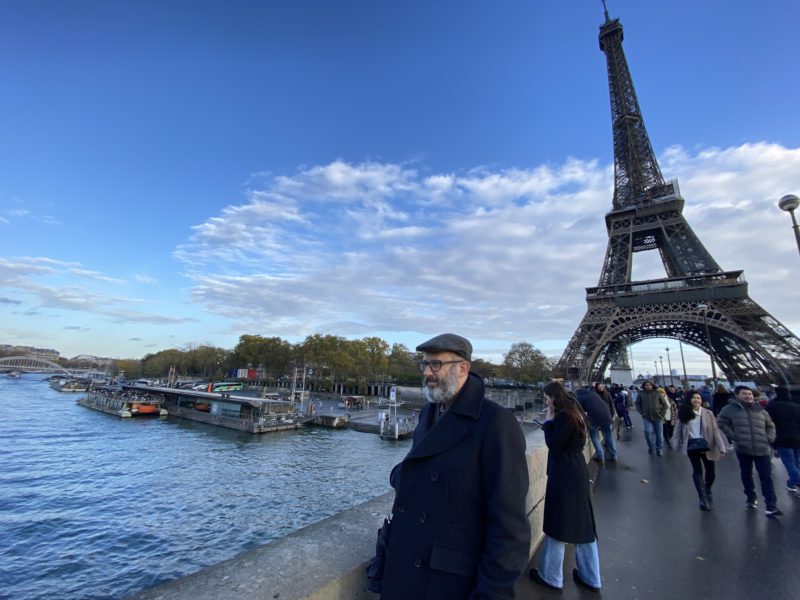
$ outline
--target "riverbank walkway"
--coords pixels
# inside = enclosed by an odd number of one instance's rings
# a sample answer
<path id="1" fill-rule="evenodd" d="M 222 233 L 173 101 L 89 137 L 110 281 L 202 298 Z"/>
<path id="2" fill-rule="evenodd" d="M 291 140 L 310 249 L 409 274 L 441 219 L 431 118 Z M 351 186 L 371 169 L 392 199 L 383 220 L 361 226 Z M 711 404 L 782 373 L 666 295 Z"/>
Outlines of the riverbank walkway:
<path id="1" fill-rule="evenodd" d="M 800 497 L 786 491 L 785 468 L 776 458 L 773 462 L 773 477 L 783 517 L 767 518 L 757 477 L 754 473 L 759 497 L 759 508 L 746 509 L 736 455 L 731 451 L 717 463 L 713 511 L 700 511 L 692 482 L 690 464 L 685 452 L 666 449 L 662 458 L 648 455 L 639 417 L 634 413 L 634 430 L 622 432 L 622 440 L 617 442 L 620 462 L 599 469 L 593 462 L 591 469 L 595 479 L 593 499 L 597 524 L 602 586 L 601 594 L 579 588 L 573 581 L 574 547 L 569 546 L 565 560 L 564 589 L 560 592 L 545 590 L 531 581 L 526 572 L 516 586 L 518 600 L 604 598 L 608 600 L 671 600 L 675 599 L 788 600 L 800 598 Z M 537 565 L 538 552 L 530 566 Z"/>

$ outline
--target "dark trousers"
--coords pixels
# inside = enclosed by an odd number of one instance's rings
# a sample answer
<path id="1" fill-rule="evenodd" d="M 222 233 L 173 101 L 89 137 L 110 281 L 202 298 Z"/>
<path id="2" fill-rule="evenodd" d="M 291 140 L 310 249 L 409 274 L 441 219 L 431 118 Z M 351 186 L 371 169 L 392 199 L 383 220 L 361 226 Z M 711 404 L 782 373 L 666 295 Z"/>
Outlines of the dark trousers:
<path id="1" fill-rule="evenodd" d="M 670 421 L 665 421 L 663 427 L 663 433 L 666 444 L 669 448 L 672 448 L 672 439 L 674 431 L 674 426 Z"/>
<path id="2" fill-rule="evenodd" d="M 744 492 L 748 500 L 756 500 L 756 495 L 753 474 L 753 468 L 754 464 L 758 474 L 761 486 L 762 493 L 768 510 L 776 507 L 777 500 L 771 475 L 771 455 L 756 456 L 745 454 L 737 453 L 737 458 L 739 463 L 741 480 L 744 488 Z"/>
<path id="3" fill-rule="evenodd" d="M 688 452 L 688 457 L 692 467 L 693 475 L 693 479 L 698 482 L 703 481 L 705 486 L 705 491 L 709 493 L 715 480 L 715 462 L 708 459 L 705 452 Z"/>

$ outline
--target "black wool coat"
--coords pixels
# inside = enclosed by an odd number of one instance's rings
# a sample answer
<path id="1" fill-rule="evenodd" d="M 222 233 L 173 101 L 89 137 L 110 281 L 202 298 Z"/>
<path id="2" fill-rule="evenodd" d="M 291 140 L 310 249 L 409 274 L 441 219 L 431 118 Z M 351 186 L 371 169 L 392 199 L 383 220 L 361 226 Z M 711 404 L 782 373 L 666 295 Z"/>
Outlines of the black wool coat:
<path id="1" fill-rule="evenodd" d="M 778 448 L 800 448 L 800 404 L 790 400 L 781 400 L 775 399 L 766 405 L 766 409 L 773 421 L 776 429 L 776 436 L 772 446 Z"/>
<path id="2" fill-rule="evenodd" d="M 585 434 L 573 426 L 565 413 L 561 412 L 551 421 L 546 422 L 543 427 L 546 444 L 548 448 L 547 478 L 543 525 L 544 534 L 566 543 L 590 543 L 596 539 L 595 521 L 590 495 L 590 477 L 583 450 L 586 440 Z"/>
<path id="3" fill-rule="evenodd" d="M 448 410 L 437 421 L 438 405 L 429 404 L 422 409 L 412 448 L 402 462 L 393 469 L 391 482 L 396 491 L 391 532 L 382 581 L 381 600 L 514 599 L 513 585 L 526 566 L 529 558 L 531 532 L 526 513 L 526 498 L 529 486 L 525 439 L 518 423 L 510 411 L 484 398 L 484 385 L 479 377 L 471 374 Z"/>

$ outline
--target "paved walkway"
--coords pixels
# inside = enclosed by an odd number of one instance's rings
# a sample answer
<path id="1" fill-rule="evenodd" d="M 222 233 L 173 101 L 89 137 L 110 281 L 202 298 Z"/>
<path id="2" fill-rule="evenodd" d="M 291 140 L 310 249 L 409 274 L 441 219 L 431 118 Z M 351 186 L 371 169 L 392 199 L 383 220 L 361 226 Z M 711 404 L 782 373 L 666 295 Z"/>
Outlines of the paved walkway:
<path id="1" fill-rule="evenodd" d="M 735 455 L 731 452 L 717 463 L 717 480 L 714 486 L 714 509 L 710 512 L 700 511 L 691 478 L 691 468 L 686 454 L 667 449 L 663 457 L 648 456 L 638 415 L 633 415 L 635 428 L 618 442 L 620 461 L 596 472 L 594 502 L 603 585 L 601 595 L 577 588 L 572 579 L 574 553 L 569 545 L 565 563 L 564 589 L 560 593 L 542 589 L 525 575 L 517 585 L 517 597 L 521 600 L 561 598 L 565 600 L 596 598 L 611 600 L 699 600 L 704 599 L 749 600 L 800 600 L 800 497 L 787 492 L 785 470 L 778 460 L 773 461 L 773 476 L 783 517 L 766 518 L 757 477 L 754 473 L 759 499 L 759 509 L 746 509 Z"/>

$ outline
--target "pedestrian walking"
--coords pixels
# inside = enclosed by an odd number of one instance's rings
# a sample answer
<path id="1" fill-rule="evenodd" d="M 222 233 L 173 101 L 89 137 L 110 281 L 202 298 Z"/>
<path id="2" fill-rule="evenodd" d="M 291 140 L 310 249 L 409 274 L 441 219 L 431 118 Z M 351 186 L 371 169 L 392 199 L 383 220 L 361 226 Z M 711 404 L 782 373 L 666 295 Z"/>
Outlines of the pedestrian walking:
<path id="1" fill-rule="evenodd" d="M 713 499 L 712 488 L 715 478 L 715 463 L 726 453 L 726 441 L 712 411 L 703 407 L 701 395 L 697 392 L 689 392 L 677 412 L 677 423 L 674 435 L 674 447 L 680 451 L 685 445 L 692 468 L 692 479 L 699 498 L 699 508 L 704 511 L 711 511 Z"/>
<path id="2" fill-rule="evenodd" d="M 609 389 L 602 383 L 597 382 L 594 386 L 595 391 L 604 401 L 607 405 L 612 418 L 612 431 L 618 432 L 619 417 L 615 410 L 613 397 Z M 608 442 L 604 440 L 604 444 L 607 446 Z M 616 439 L 619 439 L 618 434 Z"/>
<path id="3" fill-rule="evenodd" d="M 603 464 L 606 459 L 603 445 L 600 440 L 600 434 L 604 435 L 608 451 L 608 462 L 617 462 L 617 450 L 612 431 L 613 415 L 609 406 L 593 389 L 581 388 L 576 391 L 576 397 L 581 408 L 587 413 L 589 424 L 589 435 L 595 450 L 594 460 Z"/>
<path id="4" fill-rule="evenodd" d="M 424 389 L 428 402 L 421 411 L 409 454 L 391 471 L 390 482 L 395 491 L 392 519 L 382 562 L 378 551 L 367 572 L 371 591 L 380 592 L 382 600 L 403 600 L 423 598 L 514 598 L 514 582 L 524 570 L 529 559 L 531 531 L 526 512 L 526 498 L 529 488 L 525 437 L 512 412 L 485 398 L 484 379 L 470 371 L 472 347 L 468 340 L 455 334 L 441 334 L 418 346 L 416 350 L 423 353 L 419 366 L 424 378 Z"/>
<path id="5" fill-rule="evenodd" d="M 628 396 L 624 388 L 619 386 L 612 386 L 611 392 L 614 404 L 614 407 L 618 417 L 616 424 L 615 431 L 616 439 L 620 440 L 620 426 L 624 425 L 627 430 L 632 429 L 632 423 L 627 405 Z"/>
<path id="6" fill-rule="evenodd" d="M 712 409 L 715 415 L 718 416 L 720 412 L 729 402 L 731 398 L 731 393 L 727 390 L 723 384 L 718 384 L 718 385 L 715 391 L 712 395 Z"/>
<path id="7" fill-rule="evenodd" d="M 598 592 L 601 587 L 600 567 L 594 514 L 590 494 L 590 476 L 583 453 L 587 432 L 587 426 L 580 408 L 559 382 L 550 382 L 543 390 L 548 409 L 546 420 L 542 428 L 548 449 L 547 478 L 543 523 L 544 538 L 538 560 L 538 568 L 531 569 L 529 575 L 534 582 L 547 588 L 560 590 L 563 586 L 563 565 L 566 543 L 575 544 L 575 556 L 577 568 L 573 569 L 573 579 L 580 586 Z"/>
<path id="8" fill-rule="evenodd" d="M 758 474 L 766 506 L 766 516 L 775 517 L 784 514 L 777 508 L 777 500 L 771 475 L 771 447 L 776 435 L 774 424 L 768 412 L 754 401 L 753 391 L 749 387 L 741 385 L 734 388 L 735 399 L 722 409 L 717 422 L 729 439 L 733 441 L 740 468 L 740 475 L 746 497 L 746 506 L 750 508 L 758 507 L 753 476 L 754 465 Z"/>
<path id="9" fill-rule="evenodd" d="M 672 449 L 672 439 L 677 418 L 677 405 L 668 391 L 661 387 L 660 386 L 657 390 L 661 398 L 661 401 L 665 403 L 667 408 L 664 415 L 663 434 L 665 443 L 668 448 Z"/>
<path id="10" fill-rule="evenodd" d="M 788 474 L 787 489 L 791 492 L 800 494 L 800 405 L 796 398 L 792 398 L 788 388 L 780 386 L 775 389 L 775 398 L 767 404 L 766 409 L 775 424 L 776 434 L 774 445 Z"/>
<path id="11" fill-rule="evenodd" d="M 663 449 L 663 427 L 664 417 L 667 409 L 667 405 L 655 388 L 654 384 L 650 381 L 645 381 L 642 386 L 642 390 L 638 394 L 635 403 L 637 409 L 642 416 L 645 439 L 648 447 L 648 451 L 650 455 L 655 454 L 662 457 Z"/>
<path id="12" fill-rule="evenodd" d="M 705 385 L 702 385 L 700 391 L 701 397 L 703 402 L 703 406 L 710 409 L 712 401 L 712 393 L 709 387 Z"/>

